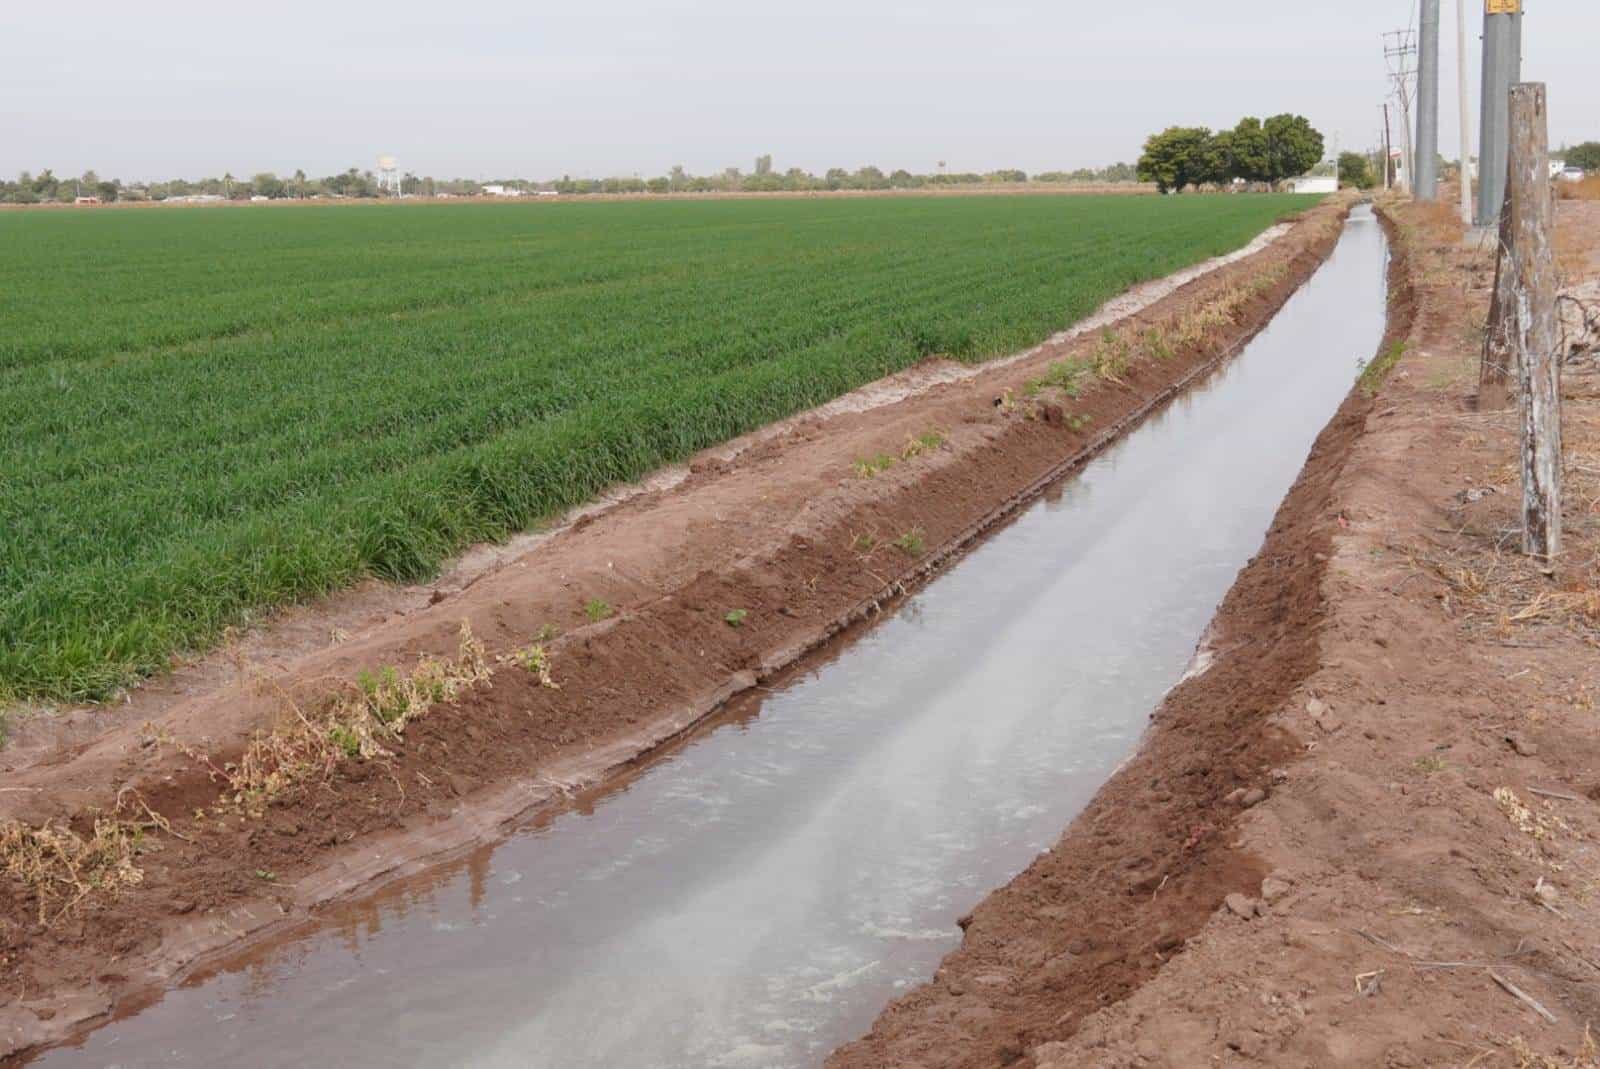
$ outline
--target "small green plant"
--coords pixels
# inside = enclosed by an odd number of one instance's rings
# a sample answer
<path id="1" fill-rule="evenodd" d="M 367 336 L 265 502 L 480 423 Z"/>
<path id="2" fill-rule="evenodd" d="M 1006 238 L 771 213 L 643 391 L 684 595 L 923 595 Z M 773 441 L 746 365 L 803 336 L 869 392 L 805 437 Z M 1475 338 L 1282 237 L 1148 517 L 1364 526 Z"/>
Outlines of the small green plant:
<path id="1" fill-rule="evenodd" d="M 335 724 L 329 728 L 329 740 L 340 750 L 347 759 L 354 759 L 360 756 L 361 750 L 361 737 L 356 731 L 344 724 Z"/>
<path id="2" fill-rule="evenodd" d="M 1088 364 L 1081 359 L 1074 358 L 1056 362 L 1050 365 L 1043 376 L 1029 383 L 1030 395 L 1035 394 L 1042 388 L 1054 388 L 1062 390 L 1067 396 L 1075 399 L 1080 396 L 1085 383 L 1094 374 Z"/>
<path id="3" fill-rule="evenodd" d="M 396 668 L 392 666 L 384 666 L 377 674 L 364 669 L 358 674 L 357 683 L 364 696 L 370 711 L 374 717 L 384 724 L 392 724 L 404 715 L 408 707 L 409 699 Z"/>
<path id="4" fill-rule="evenodd" d="M 598 622 L 613 615 L 614 610 L 609 603 L 601 599 L 596 598 L 588 601 L 584 607 L 585 614 L 591 622 Z"/>
<path id="5" fill-rule="evenodd" d="M 730 627 L 739 628 L 742 624 L 748 615 L 748 611 L 743 608 L 730 610 L 724 617 L 724 620 Z"/>
<path id="6" fill-rule="evenodd" d="M 1447 767 L 1443 759 L 1430 753 L 1416 760 L 1415 767 L 1421 772 L 1428 775 L 1443 771 Z"/>
<path id="7" fill-rule="evenodd" d="M 943 433 L 935 429 L 930 429 L 916 436 L 909 436 L 902 450 L 902 457 L 908 460 L 921 454 L 938 448 L 946 439 Z"/>
<path id="8" fill-rule="evenodd" d="M 905 532 L 895 540 L 893 544 L 907 554 L 914 557 L 921 556 L 924 552 L 925 547 L 924 534 L 922 529 L 918 527 Z"/>
<path id="9" fill-rule="evenodd" d="M 1120 383 L 1120 376 L 1124 374 L 1131 360 L 1131 346 L 1126 337 L 1113 331 L 1108 327 L 1103 330 L 1091 360 L 1091 365 L 1095 374 L 1104 379 Z"/>
<path id="10" fill-rule="evenodd" d="M 852 547 L 856 552 L 869 553 L 877 546 L 877 540 L 875 536 L 869 533 L 862 533 L 855 536 L 852 542 Z"/>
<path id="11" fill-rule="evenodd" d="M 1368 397 L 1375 396 L 1382 384 L 1405 353 L 1405 341 L 1397 341 L 1372 361 L 1363 365 L 1359 379 L 1360 387 Z"/>
<path id="12" fill-rule="evenodd" d="M 1147 329 L 1143 337 L 1143 345 L 1146 352 L 1156 360 L 1169 360 L 1175 354 L 1165 329 L 1159 326 Z"/>
<path id="13" fill-rule="evenodd" d="M 861 478 L 871 478 L 893 466 L 896 462 L 896 458 L 887 454 L 879 454 L 873 457 L 856 461 L 853 466 L 855 473 Z"/>
<path id="14" fill-rule="evenodd" d="M 1074 432 L 1080 431 L 1092 422 L 1092 416 L 1088 414 L 1078 413 L 1067 415 L 1065 422 L 1068 429 Z"/>
<path id="15" fill-rule="evenodd" d="M 256 877 L 266 882 L 276 882 L 278 877 L 274 871 L 263 869 L 258 869 L 254 871 Z"/>
<path id="16" fill-rule="evenodd" d="M 504 657 L 501 661 L 509 661 L 538 678 L 541 685 L 547 688 L 559 690 L 560 686 L 552 678 L 549 654 L 542 643 L 537 642 L 515 650 L 508 657 Z"/>
<path id="17" fill-rule="evenodd" d="M 546 643 L 551 641 L 559 635 L 560 631 L 554 624 L 546 623 L 540 629 L 536 636 L 536 641 L 542 643 Z"/>

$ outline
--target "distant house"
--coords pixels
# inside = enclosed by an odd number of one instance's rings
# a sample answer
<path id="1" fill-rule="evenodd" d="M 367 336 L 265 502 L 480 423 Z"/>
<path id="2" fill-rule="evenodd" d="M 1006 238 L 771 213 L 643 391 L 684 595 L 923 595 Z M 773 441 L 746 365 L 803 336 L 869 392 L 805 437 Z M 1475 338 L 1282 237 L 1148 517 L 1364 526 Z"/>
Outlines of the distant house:
<path id="1" fill-rule="evenodd" d="M 79 205 L 97 205 L 101 204 L 101 199 L 97 196 L 89 195 L 87 196 L 77 196 L 74 200 L 74 204 Z"/>
<path id="2" fill-rule="evenodd" d="M 1308 175 L 1287 180 L 1288 192 L 1298 194 L 1329 194 L 1338 192 L 1338 179 L 1336 175 Z"/>
<path id="3" fill-rule="evenodd" d="M 523 195 L 522 191 L 499 184 L 490 184 L 482 187 L 482 193 L 487 196 L 508 197 L 519 197 Z"/>

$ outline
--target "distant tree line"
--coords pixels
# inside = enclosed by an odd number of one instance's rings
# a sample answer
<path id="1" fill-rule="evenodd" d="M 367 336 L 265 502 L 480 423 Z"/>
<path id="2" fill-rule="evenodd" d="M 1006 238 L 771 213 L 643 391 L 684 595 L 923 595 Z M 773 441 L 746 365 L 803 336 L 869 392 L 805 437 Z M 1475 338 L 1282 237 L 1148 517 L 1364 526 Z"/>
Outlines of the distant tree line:
<path id="1" fill-rule="evenodd" d="M 1600 171 L 1600 142 L 1588 141 L 1576 145 L 1562 148 L 1556 154 L 1559 158 L 1563 158 L 1569 167 L 1575 167 L 1592 174 Z"/>
<path id="2" fill-rule="evenodd" d="M 1272 186 L 1285 179 L 1306 174 L 1322 160 L 1325 139 L 1302 115 L 1280 114 L 1264 120 L 1247 116 L 1231 129 L 1214 132 L 1206 127 L 1171 127 L 1148 138 L 1137 166 L 1137 176 L 1142 180 L 1156 183 L 1162 192 L 1180 192 L 1188 187 L 1225 186 L 1242 183 Z"/>
<path id="3" fill-rule="evenodd" d="M 831 168 L 819 176 L 799 168 L 775 171 L 771 155 L 761 155 L 748 175 L 734 166 L 712 175 L 693 175 L 680 165 L 657 177 L 562 178 L 545 181 L 503 179 L 481 182 L 464 179 L 439 179 L 406 173 L 399 179 L 402 194 L 422 196 L 471 196 L 481 194 L 487 184 L 526 194 L 549 190 L 570 195 L 630 193 L 791 192 L 910 189 L 947 186 L 977 186 L 1028 182 L 1029 174 L 1017 168 L 984 172 L 946 172 L 916 174 L 900 168 L 887 173 L 871 165 L 855 169 Z M 238 179 L 230 173 L 197 180 L 175 179 L 144 184 L 102 179 L 91 170 L 76 178 L 60 178 L 49 170 L 21 173 L 15 181 L 0 180 L 0 203 L 72 202 L 78 196 L 97 196 L 101 201 L 132 200 L 162 201 L 176 198 L 197 197 L 232 199 L 376 198 L 383 194 L 374 173 L 351 168 L 342 173 L 313 179 L 300 170 L 285 178 L 269 171 Z M 1139 180 L 1132 164 L 1118 163 L 1105 168 L 1042 172 L 1032 181 L 1048 183 L 1129 183 Z"/>

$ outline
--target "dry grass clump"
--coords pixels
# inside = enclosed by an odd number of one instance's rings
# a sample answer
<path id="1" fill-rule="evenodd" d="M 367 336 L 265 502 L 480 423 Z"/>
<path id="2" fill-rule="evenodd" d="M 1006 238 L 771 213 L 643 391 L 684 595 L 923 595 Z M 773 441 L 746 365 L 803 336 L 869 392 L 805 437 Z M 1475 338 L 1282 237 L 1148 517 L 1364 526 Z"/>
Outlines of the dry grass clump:
<path id="1" fill-rule="evenodd" d="M 205 766 L 212 778 L 226 784 L 224 801 L 256 816 L 276 797 L 293 786 L 330 773 L 342 762 L 390 756 L 409 723 L 426 715 L 432 707 L 453 701 L 462 692 L 490 679 L 491 672 L 483 645 L 463 622 L 458 652 L 453 659 L 445 660 L 424 655 L 408 675 L 388 666 L 376 673 L 363 672 L 351 691 L 331 701 L 319 712 L 309 715 L 290 701 L 290 717 L 270 732 L 257 732 L 237 761 L 218 764 L 202 753 L 186 751 Z"/>
<path id="2" fill-rule="evenodd" d="M 1600 1065 L 1600 1051 L 1586 1023 L 1581 1048 L 1571 1056 L 1551 1055 L 1536 1052 L 1520 1034 L 1511 1038 L 1508 1044 L 1511 1054 L 1515 1059 L 1515 1069 L 1597 1069 Z"/>
<path id="3" fill-rule="evenodd" d="M 1600 200 L 1600 175 L 1593 175 L 1585 178 L 1578 182 L 1568 182 L 1564 181 L 1557 183 L 1558 195 L 1560 199 L 1569 200 Z"/>
<path id="4" fill-rule="evenodd" d="M 1426 554 L 1410 554 L 1413 565 L 1439 579 L 1449 590 L 1448 609 L 1460 613 L 1468 624 L 1474 624 L 1501 639 L 1508 639 L 1520 629 L 1540 625 L 1569 629 L 1593 637 L 1600 637 L 1600 586 L 1593 575 L 1569 575 L 1559 589 L 1552 588 L 1551 580 L 1532 560 L 1521 555 L 1514 543 L 1515 530 L 1506 532 L 1505 545 L 1485 546 Z"/>
<path id="5" fill-rule="evenodd" d="M 72 912 L 94 892 L 114 893 L 142 882 L 143 873 L 134 860 L 144 847 L 146 833 L 155 828 L 171 831 L 167 822 L 146 808 L 147 819 L 137 821 L 111 816 L 95 816 L 90 834 L 84 837 L 62 822 L 49 821 L 35 827 L 15 820 L 0 824 L 0 869 L 11 879 L 29 887 L 36 898 L 39 924 L 49 927 Z"/>
<path id="6" fill-rule="evenodd" d="M 1447 202 L 1442 199 L 1433 202 L 1413 201 L 1403 210 L 1407 226 L 1416 229 L 1428 245 L 1458 246 L 1465 235 L 1465 225 L 1460 216 L 1459 208 L 1452 202 Z"/>
<path id="7" fill-rule="evenodd" d="M 1126 326 L 1119 330 L 1105 328 L 1088 354 L 1053 362 L 1040 377 L 1027 383 L 1026 394 L 1032 398 L 1047 389 L 1056 389 L 1070 398 L 1077 399 L 1098 380 L 1124 386 L 1123 377 L 1134 364 L 1149 360 L 1164 361 L 1204 343 L 1220 329 L 1236 324 L 1249 301 L 1277 286 L 1286 275 L 1286 268 L 1279 263 L 1261 270 L 1247 280 L 1225 288 L 1217 297 L 1182 315 L 1149 327 Z"/>

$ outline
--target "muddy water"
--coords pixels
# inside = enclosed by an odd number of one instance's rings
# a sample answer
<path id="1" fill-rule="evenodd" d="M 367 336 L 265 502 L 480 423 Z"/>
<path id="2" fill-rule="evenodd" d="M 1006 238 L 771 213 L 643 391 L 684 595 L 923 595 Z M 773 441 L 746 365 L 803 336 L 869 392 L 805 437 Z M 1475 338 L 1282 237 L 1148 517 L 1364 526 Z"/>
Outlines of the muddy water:
<path id="1" fill-rule="evenodd" d="M 1239 358 L 1046 497 L 856 641 L 663 758 L 630 781 L 451 867 L 340 911 L 325 927 L 167 996 L 153 1007 L 39 1059 L 38 1066 L 423 1065 L 606 1067 L 808 1066 L 865 1029 L 886 1000 L 927 977 L 959 938 L 955 920 L 1044 849 L 1134 746 L 1160 696 L 1180 677 L 1214 608 L 1257 545 L 1313 442 L 1381 338 L 1385 305 L 1383 235 L 1368 211 L 1354 215 L 1332 258 Z"/>

